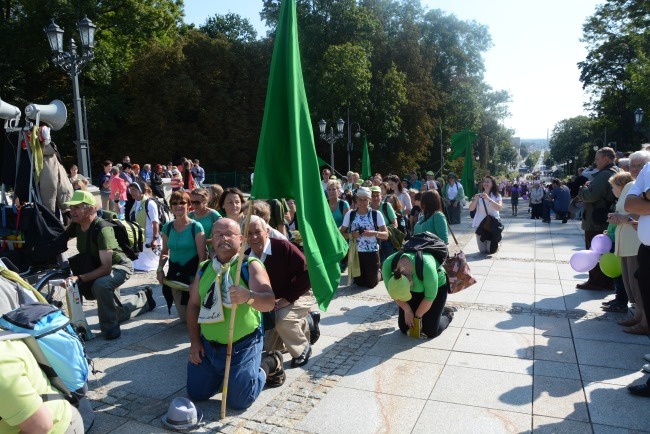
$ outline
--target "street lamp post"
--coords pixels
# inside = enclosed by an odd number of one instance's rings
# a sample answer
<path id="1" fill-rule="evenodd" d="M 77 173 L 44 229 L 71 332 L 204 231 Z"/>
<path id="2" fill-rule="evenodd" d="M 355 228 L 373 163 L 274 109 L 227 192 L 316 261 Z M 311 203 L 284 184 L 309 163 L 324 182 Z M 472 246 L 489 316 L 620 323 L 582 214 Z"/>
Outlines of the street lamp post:
<path id="1" fill-rule="evenodd" d="M 94 58 L 94 38 L 96 26 L 85 16 L 77 25 L 83 50 L 81 54 L 77 54 L 77 47 L 73 38 L 71 38 L 68 53 L 63 48 L 63 38 L 64 30 L 57 25 L 53 20 L 45 30 L 52 53 L 52 62 L 63 70 L 72 78 L 73 106 L 75 116 L 76 142 L 79 172 L 87 178 L 91 179 L 90 155 L 88 141 L 85 135 L 79 88 L 78 76 L 89 61 Z"/>
<path id="2" fill-rule="evenodd" d="M 349 109 L 348 107 L 347 114 L 347 121 L 348 127 L 347 132 L 348 140 L 347 144 L 348 164 L 348 172 L 351 171 L 351 153 L 353 149 L 352 134 L 352 128 L 356 123 L 357 128 L 354 134 L 355 139 L 361 136 L 360 130 L 361 130 L 360 124 L 356 122 L 350 123 Z"/>
<path id="3" fill-rule="evenodd" d="M 650 130 L 646 128 L 642 127 L 642 123 L 644 115 L 644 110 L 640 108 L 639 108 L 634 111 L 635 118 L 635 131 L 643 133 L 650 141 Z"/>
<path id="4" fill-rule="evenodd" d="M 343 130 L 345 122 L 340 117 L 336 123 L 337 129 L 337 134 L 334 133 L 333 127 L 330 127 L 329 133 L 326 133 L 327 122 L 323 119 L 320 120 L 318 124 L 319 125 L 320 135 L 321 138 L 330 144 L 330 164 L 332 172 L 334 173 L 334 143 L 339 139 L 343 137 Z"/>

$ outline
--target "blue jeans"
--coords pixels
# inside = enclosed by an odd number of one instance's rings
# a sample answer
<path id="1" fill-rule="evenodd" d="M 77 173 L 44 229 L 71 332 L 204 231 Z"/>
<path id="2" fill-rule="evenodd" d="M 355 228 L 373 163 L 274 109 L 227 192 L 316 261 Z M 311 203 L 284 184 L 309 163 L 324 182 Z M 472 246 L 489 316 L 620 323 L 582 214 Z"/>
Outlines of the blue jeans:
<path id="1" fill-rule="evenodd" d="M 240 410 L 250 407 L 260 394 L 265 385 L 266 375 L 260 367 L 263 344 L 263 332 L 259 327 L 254 333 L 233 344 L 227 398 L 227 403 L 231 408 Z M 200 401 L 209 399 L 220 391 L 223 383 L 227 350 L 227 345 L 211 343 L 201 336 L 205 354 L 198 366 L 188 362 L 187 371 L 187 392 L 190 399 Z"/>

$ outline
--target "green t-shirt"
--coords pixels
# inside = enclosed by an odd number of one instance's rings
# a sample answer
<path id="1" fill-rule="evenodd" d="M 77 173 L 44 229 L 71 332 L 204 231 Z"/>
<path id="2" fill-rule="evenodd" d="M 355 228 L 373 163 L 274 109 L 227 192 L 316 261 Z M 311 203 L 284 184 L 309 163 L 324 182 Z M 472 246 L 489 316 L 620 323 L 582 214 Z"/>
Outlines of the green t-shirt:
<path id="1" fill-rule="evenodd" d="M 442 212 L 437 211 L 427 219 L 426 221 L 422 212 L 417 222 L 414 227 L 414 234 L 425 232 L 430 232 L 436 235 L 446 243 L 448 244 L 448 228 L 445 216 Z"/>
<path id="2" fill-rule="evenodd" d="M 431 254 L 423 254 L 423 281 L 418 280 L 416 273 L 415 253 L 411 252 L 404 252 L 402 256 L 410 259 L 413 267 L 413 283 L 411 288 L 411 292 L 416 293 L 424 293 L 424 299 L 432 301 L 436 298 L 438 292 L 438 288 L 446 283 L 446 278 L 445 271 Z M 396 252 L 387 258 L 382 265 L 382 274 L 387 282 L 393 275 L 391 268 L 393 257 L 400 252 Z"/>
<path id="3" fill-rule="evenodd" d="M 87 239 L 90 233 L 96 231 L 95 227 L 102 219 L 97 217 L 90 226 L 88 231 L 83 231 L 78 223 L 71 223 L 66 230 L 70 238 L 77 237 L 77 249 L 80 254 L 85 254 L 90 253 L 97 264 L 101 262 L 99 256 L 99 251 L 104 250 L 113 250 L 112 261 L 112 265 L 128 265 L 130 261 L 123 252 L 119 246 L 112 227 L 105 227 L 100 230 L 95 241 L 94 235 L 90 235 L 89 245 Z M 87 249 L 88 245 L 90 247 L 88 253 Z"/>
<path id="4" fill-rule="evenodd" d="M 260 325 L 261 319 L 261 313 L 247 304 L 238 304 L 234 324 L 233 342 L 234 342 L 251 333 Z M 231 309 L 223 306 L 224 317 L 224 321 L 218 323 L 206 324 L 200 324 L 202 334 L 207 340 L 214 341 L 224 344 L 228 344 L 228 339 Z M 203 304 L 205 297 L 216 277 L 216 272 L 210 263 L 207 267 L 200 279 L 199 286 L 199 292 L 201 304 Z M 229 272 L 234 283 L 238 263 L 236 261 L 231 264 Z M 248 288 L 246 282 L 240 278 L 240 286 Z M 264 266 L 258 259 L 250 257 L 249 261 L 256 261 Z M 201 263 L 202 268 L 205 262 Z"/>
<path id="5" fill-rule="evenodd" d="M 40 394 L 56 394 L 61 393 L 49 384 L 48 379 L 38 365 L 31 352 L 21 340 L 5 340 L 0 342 L 0 418 L 0 433 L 14 434 L 20 432 L 18 425 L 33 415 L 43 402 Z M 64 433 L 70 424 L 71 416 L 70 404 L 64 399 L 48 400 L 45 405 L 52 416 L 53 422 L 52 434 Z"/>

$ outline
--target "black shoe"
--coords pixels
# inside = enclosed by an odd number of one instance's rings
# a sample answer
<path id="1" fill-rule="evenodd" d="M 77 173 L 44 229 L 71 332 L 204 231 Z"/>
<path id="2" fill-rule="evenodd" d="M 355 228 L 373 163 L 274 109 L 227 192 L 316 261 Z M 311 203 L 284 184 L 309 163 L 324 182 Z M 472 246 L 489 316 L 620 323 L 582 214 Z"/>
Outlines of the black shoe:
<path id="1" fill-rule="evenodd" d="M 121 334 L 121 331 L 118 325 L 117 327 L 109 331 L 104 333 L 104 338 L 107 340 L 112 340 L 120 338 Z"/>
<path id="2" fill-rule="evenodd" d="M 629 310 L 628 309 L 627 305 L 617 304 L 609 304 L 611 305 L 601 307 L 603 311 L 617 313 L 625 313 Z"/>
<path id="3" fill-rule="evenodd" d="M 300 356 L 296 358 L 292 358 L 291 365 L 292 369 L 293 368 L 299 367 L 305 365 L 308 361 L 312 353 L 312 348 L 310 344 L 309 343 L 303 352 Z"/>
<path id="4" fill-rule="evenodd" d="M 154 310 L 156 306 L 156 302 L 153 296 L 153 290 L 148 286 L 146 286 L 144 290 L 150 311 Z"/>
<path id="5" fill-rule="evenodd" d="M 320 336 L 320 332 L 319 325 L 321 319 L 321 315 L 320 311 L 312 311 L 307 314 L 311 317 L 310 328 L 310 343 L 311 345 L 315 344 L 318 340 Z"/>
<path id="6" fill-rule="evenodd" d="M 606 301 L 601 303 L 602 306 L 609 306 L 617 303 L 616 299 L 611 299 L 613 300 Z"/>
<path id="7" fill-rule="evenodd" d="M 650 397 L 650 384 L 646 383 L 646 384 L 628 386 L 628 390 L 631 394 L 644 397 Z"/>
<path id="8" fill-rule="evenodd" d="M 267 387 L 274 388 L 283 385 L 286 379 L 286 375 L 283 368 L 283 359 L 281 353 L 277 351 L 273 351 L 265 354 L 262 358 L 271 358 L 275 360 L 268 364 L 273 364 L 277 367 L 275 369 L 267 374 L 266 385 Z"/>

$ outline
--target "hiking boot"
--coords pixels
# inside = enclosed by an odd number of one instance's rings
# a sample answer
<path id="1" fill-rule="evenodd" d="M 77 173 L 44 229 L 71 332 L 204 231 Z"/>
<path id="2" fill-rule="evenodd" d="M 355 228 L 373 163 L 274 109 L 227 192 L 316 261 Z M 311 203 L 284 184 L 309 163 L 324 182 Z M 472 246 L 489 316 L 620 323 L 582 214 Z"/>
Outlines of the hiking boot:
<path id="1" fill-rule="evenodd" d="M 267 360 L 267 365 L 271 366 L 275 365 L 275 369 L 269 371 L 267 375 L 266 384 L 267 387 L 274 388 L 283 385 L 286 379 L 286 375 L 283 368 L 283 359 L 281 354 L 277 351 L 272 351 L 267 353 L 263 357 L 263 362 L 265 358 L 266 359 L 273 359 L 271 360 Z"/>
<path id="2" fill-rule="evenodd" d="M 156 302 L 153 296 L 153 290 L 148 286 L 146 286 L 144 290 L 149 308 L 150 311 L 154 310 L 156 306 Z"/>
<path id="3" fill-rule="evenodd" d="M 319 324 L 321 319 L 321 315 L 320 311 L 311 311 L 307 314 L 311 317 L 310 328 L 310 343 L 311 345 L 315 344 L 318 340 L 320 336 L 320 331 Z"/>

